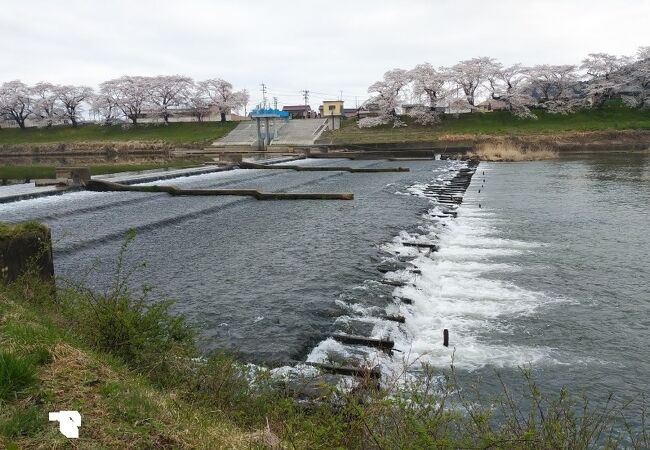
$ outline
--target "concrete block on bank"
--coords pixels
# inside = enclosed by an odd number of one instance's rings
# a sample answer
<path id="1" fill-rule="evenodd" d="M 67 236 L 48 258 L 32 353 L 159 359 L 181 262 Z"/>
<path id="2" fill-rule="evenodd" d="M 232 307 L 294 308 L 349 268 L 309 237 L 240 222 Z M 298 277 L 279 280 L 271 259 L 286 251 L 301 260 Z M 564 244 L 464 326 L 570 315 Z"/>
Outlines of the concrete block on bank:
<path id="1" fill-rule="evenodd" d="M 72 180 L 67 178 L 59 178 L 57 179 L 38 179 L 34 180 L 34 182 L 36 187 L 55 186 L 59 186 L 66 187 L 72 185 Z"/>
<path id="2" fill-rule="evenodd" d="M 12 282 L 29 270 L 41 278 L 49 281 L 54 279 L 54 268 L 51 235 L 49 228 L 43 225 L 32 223 L 14 225 L 0 224 L 0 281 L 7 282 Z"/>
<path id="3" fill-rule="evenodd" d="M 68 179 L 72 180 L 72 185 L 78 186 L 86 184 L 91 178 L 90 169 L 86 167 L 59 167 L 55 169 L 55 174 L 56 179 Z"/>
<path id="4" fill-rule="evenodd" d="M 241 163 L 243 159 L 243 157 L 242 153 L 221 153 L 219 156 L 219 161 L 222 162 L 237 163 Z"/>

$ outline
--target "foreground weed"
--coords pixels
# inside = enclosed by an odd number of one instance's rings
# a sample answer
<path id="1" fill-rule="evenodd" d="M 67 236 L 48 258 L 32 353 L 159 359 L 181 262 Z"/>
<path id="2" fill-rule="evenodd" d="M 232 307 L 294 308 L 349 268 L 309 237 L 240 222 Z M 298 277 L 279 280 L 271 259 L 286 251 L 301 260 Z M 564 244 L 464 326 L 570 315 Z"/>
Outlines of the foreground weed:
<path id="1" fill-rule="evenodd" d="M 27 360 L 9 353 L 0 350 L 0 401 L 15 398 L 18 394 L 22 393 L 28 388 L 35 384 L 36 380 L 35 372 L 33 367 Z"/>

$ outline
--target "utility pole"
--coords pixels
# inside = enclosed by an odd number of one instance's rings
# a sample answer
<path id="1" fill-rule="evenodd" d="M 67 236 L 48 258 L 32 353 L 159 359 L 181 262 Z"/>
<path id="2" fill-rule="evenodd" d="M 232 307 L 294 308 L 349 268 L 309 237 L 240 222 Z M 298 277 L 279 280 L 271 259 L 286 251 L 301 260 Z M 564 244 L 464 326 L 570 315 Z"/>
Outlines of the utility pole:
<path id="1" fill-rule="evenodd" d="M 278 99 L 277 97 L 273 97 L 274 107 L 274 109 L 278 109 Z"/>
<path id="2" fill-rule="evenodd" d="M 261 84 L 263 100 L 264 109 L 268 108 L 267 107 L 267 99 L 266 95 L 267 91 L 267 88 L 264 82 Z"/>
<path id="3" fill-rule="evenodd" d="M 303 115 L 303 118 L 307 118 L 307 107 L 309 103 L 309 95 L 310 91 L 308 90 L 302 90 L 301 93 L 303 96 L 305 103 L 305 111 Z"/>

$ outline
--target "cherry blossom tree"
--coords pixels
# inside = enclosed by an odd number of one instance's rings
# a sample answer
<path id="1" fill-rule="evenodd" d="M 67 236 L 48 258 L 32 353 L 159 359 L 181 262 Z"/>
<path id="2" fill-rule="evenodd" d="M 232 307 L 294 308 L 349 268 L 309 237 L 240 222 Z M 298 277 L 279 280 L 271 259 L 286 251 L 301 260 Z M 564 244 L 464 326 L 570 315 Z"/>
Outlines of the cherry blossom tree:
<path id="1" fill-rule="evenodd" d="M 101 93 L 93 96 L 90 103 L 91 105 L 91 112 L 97 115 L 103 119 L 103 125 L 112 125 L 122 114 L 121 110 L 114 100 L 113 96 Z"/>
<path id="2" fill-rule="evenodd" d="M 51 127 L 56 120 L 64 114 L 59 101 L 57 87 L 51 83 L 43 82 L 39 82 L 31 88 L 34 104 L 33 109 L 33 113 L 37 121 L 45 124 L 46 127 Z"/>
<path id="3" fill-rule="evenodd" d="M 402 100 L 402 92 L 412 79 L 409 71 L 402 69 L 393 69 L 384 74 L 383 80 L 373 83 L 368 89 L 368 93 L 373 94 L 371 98 L 366 102 L 366 106 L 378 111 L 378 116 L 361 119 L 358 123 L 359 128 L 372 127 L 393 122 L 394 128 L 405 125 L 399 118 L 396 111 Z"/>
<path id="4" fill-rule="evenodd" d="M 118 107 L 124 115 L 135 125 L 142 114 L 143 109 L 147 106 L 150 99 L 151 86 L 150 78 L 139 76 L 124 76 L 119 78 L 106 81 L 100 84 L 100 93 L 108 97 L 112 103 Z"/>
<path id="5" fill-rule="evenodd" d="M 623 100 L 628 106 L 635 107 L 650 107 L 650 46 L 645 47 L 640 47 L 637 53 L 637 60 L 633 63 L 623 69 L 625 79 L 624 83 L 626 91 L 623 96 Z"/>
<path id="6" fill-rule="evenodd" d="M 32 97 L 30 88 L 25 84 L 18 80 L 4 83 L 0 86 L 0 114 L 1 114 L 15 121 L 18 126 L 22 129 L 26 127 L 25 122 L 33 113 L 34 102 Z"/>
<path id="7" fill-rule="evenodd" d="M 191 115 L 195 117 L 200 123 L 210 112 L 210 98 L 207 92 L 200 84 L 192 83 L 185 92 L 183 103 L 188 109 Z"/>
<path id="8" fill-rule="evenodd" d="M 475 106 L 476 96 L 477 91 L 487 79 L 487 75 L 495 69 L 496 62 L 493 58 L 485 57 L 479 57 L 468 60 L 462 61 L 450 68 L 448 72 L 449 76 L 463 91 L 466 97 L 467 101 L 472 107 Z"/>
<path id="9" fill-rule="evenodd" d="M 528 78 L 529 69 L 519 64 L 515 64 L 511 66 L 505 67 L 500 63 L 494 63 L 486 75 L 489 87 L 491 98 L 505 102 L 510 112 L 514 115 L 520 118 L 538 118 L 530 109 L 535 102 L 526 89 L 525 83 Z"/>
<path id="10" fill-rule="evenodd" d="M 193 83 L 192 79 L 185 76 L 174 75 L 170 76 L 157 76 L 150 79 L 150 101 L 156 113 L 163 118 L 165 124 L 168 124 L 171 113 L 170 109 L 180 106 L 185 98 L 189 88 Z"/>
<path id="11" fill-rule="evenodd" d="M 85 86 L 64 85 L 56 88 L 57 95 L 63 106 L 64 110 L 63 114 L 65 118 L 69 119 L 73 127 L 76 127 L 81 113 L 81 104 L 84 102 L 90 101 L 94 93 L 92 88 Z"/>
<path id="12" fill-rule="evenodd" d="M 575 65 L 553 65 L 545 64 L 532 67 L 529 72 L 529 81 L 533 96 L 536 96 L 540 106 L 550 112 L 557 113 L 566 113 L 572 111 L 576 107 L 581 105 L 580 99 L 576 94 L 573 88 L 575 87 L 578 81 Z"/>
<path id="13" fill-rule="evenodd" d="M 234 106 L 235 104 L 234 111 L 240 112 L 243 107 L 245 116 L 246 112 L 247 106 L 250 101 L 250 95 L 248 90 L 244 89 L 234 93 Z"/>
<path id="14" fill-rule="evenodd" d="M 428 106 L 435 108 L 439 102 L 443 101 L 448 94 L 447 86 L 450 80 L 448 74 L 442 71 L 438 71 L 429 63 L 424 63 L 416 66 L 411 70 L 410 75 L 413 82 L 413 91 L 414 95 L 427 98 Z"/>
<path id="15" fill-rule="evenodd" d="M 418 65 L 410 71 L 410 75 L 413 85 L 413 95 L 417 98 L 425 98 L 428 108 L 416 107 L 411 110 L 409 115 L 419 124 L 426 125 L 438 122 L 440 119 L 435 109 L 439 104 L 445 100 L 449 93 L 447 86 L 450 80 L 447 72 L 437 70 L 429 63 L 426 63 Z"/>
<path id="16" fill-rule="evenodd" d="M 248 103 L 248 94 L 241 91 L 233 91 L 233 86 L 231 83 L 220 78 L 206 80 L 199 83 L 207 94 L 211 101 L 212 105 L 216 107 L 220 113 L 222 122 L 226 122 L 226 115 L 232 111 L 243 107 L 244 103 L 243 102 Z"/>
<path id="17" fill-rule="evenodd" d="M 588 77 L 587 93 L 594 107 L 601 107 L 607 99 L 611 98 L 625 83 L 625 78 L 621 69 L 633 62 L 632 58 L 604 53 L 591 53 L 582 62 L 581 69 L 585 70 Z"/>

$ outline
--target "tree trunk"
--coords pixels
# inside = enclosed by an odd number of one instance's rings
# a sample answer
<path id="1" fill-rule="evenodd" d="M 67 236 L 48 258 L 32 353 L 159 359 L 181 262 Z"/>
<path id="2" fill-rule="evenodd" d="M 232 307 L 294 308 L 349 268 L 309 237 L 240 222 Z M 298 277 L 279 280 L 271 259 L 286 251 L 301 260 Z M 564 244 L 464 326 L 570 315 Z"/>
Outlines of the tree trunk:
<path id="1" fill-rule="evenodd" d="M 221 112 L 221 122 L 226 122 L 226 114 L 225 112 Z"/>

